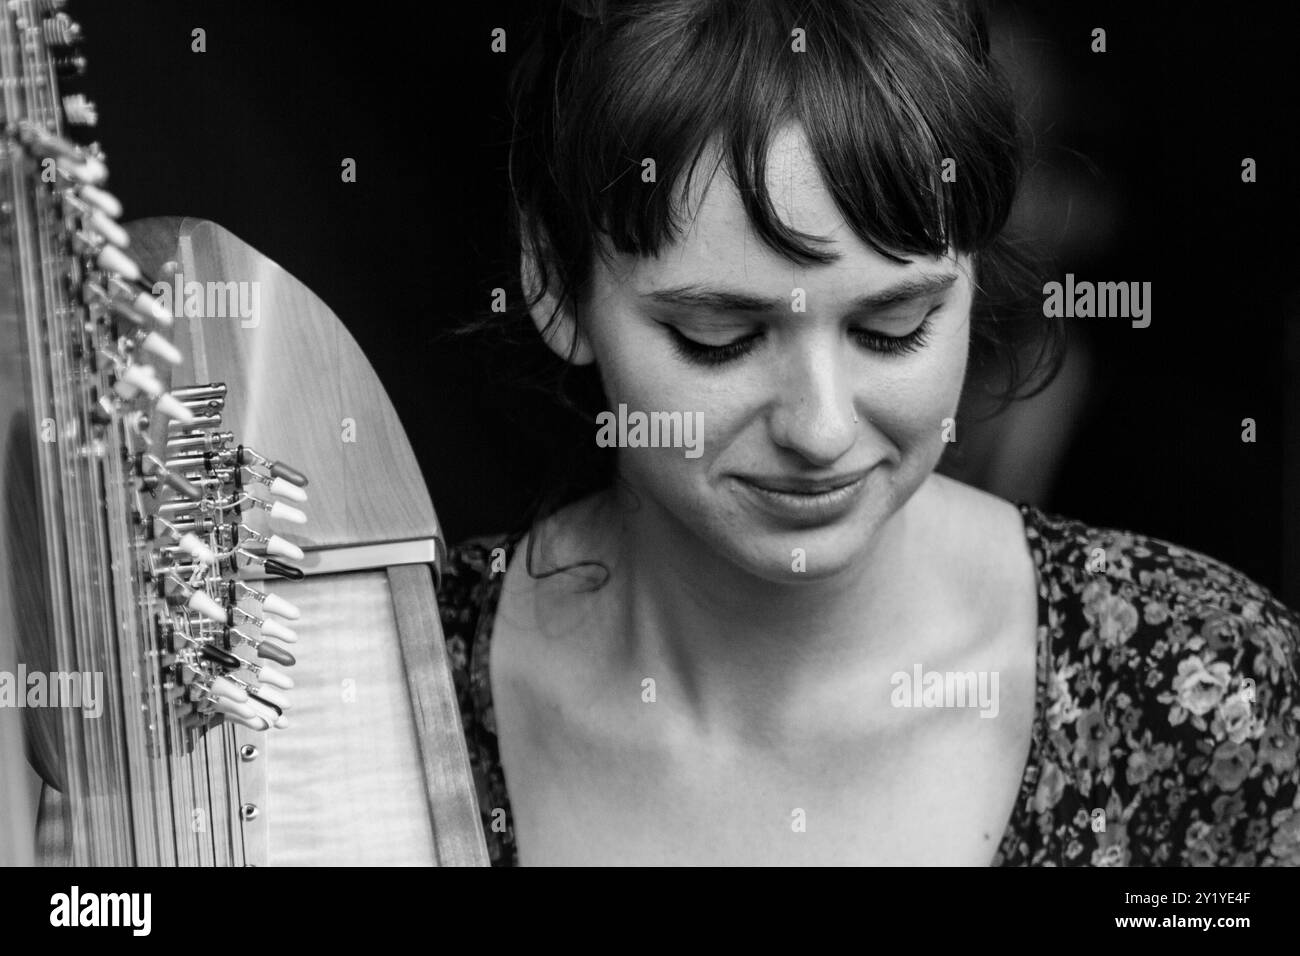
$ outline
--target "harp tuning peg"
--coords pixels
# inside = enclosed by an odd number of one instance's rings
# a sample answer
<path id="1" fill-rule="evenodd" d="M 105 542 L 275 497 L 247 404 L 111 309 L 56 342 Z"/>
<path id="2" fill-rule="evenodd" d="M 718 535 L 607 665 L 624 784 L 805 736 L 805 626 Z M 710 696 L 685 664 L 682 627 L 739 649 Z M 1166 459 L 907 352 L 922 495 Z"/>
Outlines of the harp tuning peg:
<path id="1" fill-rule="evenodd" d="M 81 43 L 84 39 L 81 26 L 73 20 L 65 12 L 56 12 L 42 21 L 42 27 L 47 45 L 54 47 L 70 47 Z M 84 72 L 84 59 L 82 68 Z"/>
<path id="2" fill-rule="evenodd" d="M 55 70 L 59 77 L 65 79 L 84 76 L 87 68 L 87 62 L 85 57 L 78 53 L 73 55 L 52 57 L 52 62 Z"/>
<path id="3" fill-rule="evenodd" d="M 63 97 L 64 113 L 67 121 L 74 125 L 90 127 L 96 126 L 98 117 L 96 104 L 83 94 L 73 94 Z"/>

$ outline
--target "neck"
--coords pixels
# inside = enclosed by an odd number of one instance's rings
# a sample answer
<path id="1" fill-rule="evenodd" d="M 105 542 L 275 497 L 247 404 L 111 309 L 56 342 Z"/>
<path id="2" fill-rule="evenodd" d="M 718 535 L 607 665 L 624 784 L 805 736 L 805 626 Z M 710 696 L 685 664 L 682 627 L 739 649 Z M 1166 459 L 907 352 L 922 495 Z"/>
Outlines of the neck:
<path id="1" fill-rule="evenodd" d="M 829 576 L 782 584 L 761 578 L 723 559 L 690 530 L 649 503 L 626 511 L 616 578 L 619 589 L 627 665 L 647 676 L 658 676 L 657 684 L 689 708 L 697 726 L 727 729 L 741 735 L 770 738 L 816 687 L 824 700 L 826 689 L 869 666 L 872 660 L 892 659 L 906 637 L 900 622 L 908 619 L 916 584 L 918 528 L 926 496 L 920 490 L 878 529 L 869 545 L 853 563 Z"/>

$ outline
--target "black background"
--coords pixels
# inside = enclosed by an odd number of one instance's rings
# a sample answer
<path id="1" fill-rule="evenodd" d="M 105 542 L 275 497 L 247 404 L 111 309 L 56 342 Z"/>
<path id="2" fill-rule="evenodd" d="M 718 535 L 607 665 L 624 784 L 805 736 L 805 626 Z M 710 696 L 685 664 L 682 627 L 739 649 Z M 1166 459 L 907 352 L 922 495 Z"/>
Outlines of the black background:
<path id="1" fill-rule="evenodd" d="M 507 372 L 438 334 L 483 307 L 513 259 L 506 230 L 506 73 L 524 44 L 528 3 L 338 5 L 250 0 L 141 0 L 115 4 L 83 0 L 70 8 L 85 27 L 90 68 L 82 87 L 98 102 L 113 188 L 132 218 L 180 214 L 214 220 L 296 275 L 337 312 L 374 364 L 409 432 L 449 538 L 507 530 L 523 519 L 546 443 L 563 440 L 560 412 L 553 432 L 518 422 Z M 1287 6 L 1118 3 L 999 3 L 1003 18 L 1018 30 L 1013 49 L 1050 58 L 1052 96 L 1026 89 L 1039 108 L 1040 163 L 1064 170 L 1086 189 L 1040 231 L 1048 240 L 1068 233 L 1104 205 L 1110 226 L 1082 230 L 1083 241 L 1060 244 L 1060 272 L 1096 280 L 1153 282 L 1153 325 L 1133 331 L 1124 320 L 1075 327 L 1095 357 L 1088 415 L 1043 506 L 1094 524 L 1131 528 L 1213 554 L 1300 604 L 1300 566 L 1284 566 L 1284 546 L 1297 536 L 1296 497 L 1284 498 L 1284 449 L 1300 435 L 1300 420 L 1286 418 L 1285 317 L 1297 290 L 1297 78 Z M 1243 156 L 1258 160 L 1258 183 L 1240 182 Z M 490 53 L 490 31 L 507 29 L 508 53 Z M 1107 53 L 1090 53 L 1090 30 L 1107 29 Z M 340 182 L 341 158 L 357 159 L 357 183 Z M 1245 416 L 1259 423 L 1255 445 L 1239 440 Z M 207 53 L 192 53 L 190 30 L 206 29 Z"/>

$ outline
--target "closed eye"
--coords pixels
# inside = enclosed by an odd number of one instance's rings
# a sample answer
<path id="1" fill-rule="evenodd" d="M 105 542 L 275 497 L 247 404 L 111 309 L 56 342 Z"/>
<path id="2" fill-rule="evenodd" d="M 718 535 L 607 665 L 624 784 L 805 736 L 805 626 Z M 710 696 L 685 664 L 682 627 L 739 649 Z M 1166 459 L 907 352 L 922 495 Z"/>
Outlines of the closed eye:
<path id="1" fill-rule="evenodd" d="M 662 323 L 669 332 L 674 351 L 685 361 L 700 365 L 715 366 L 735 361 L 752 351 L 766 334 L 759 330 L 726 343 L 712 344 L 698 341 L 687 336 L 674 325 Z M 931 309 L 914 329 L 903 335 L 889 335 L 867 328 L 850 328 L 849 334 L 860 346 L 869 351 L 887 355 L 905 354 L 922 349 L 928 341 L 931 330 L 931 318 L 943 305 L 938 305 Z"/>
<path id="2" fill-rule="evenodd" d="M 758 331 L 723 344 L 715 345 L 700 342 L 685 335 L 673 325 L 665 325 L 670 332 L 675 351 L 683 360 L 703 365 L 720 365 L 738 358 L 752 350 L 764 333 Z"/>
<path id="3" fill-rule="evenodd" d="M 899 354 L 917 351 L 927 343 L 931 329 L 931 320 L 932 310 L 917 327 L 907 334 L 900 336 L 885 335 L 868 329 L 854 329 L 849 332 L 859 343 L 869 350 L 885 354 Z"/>

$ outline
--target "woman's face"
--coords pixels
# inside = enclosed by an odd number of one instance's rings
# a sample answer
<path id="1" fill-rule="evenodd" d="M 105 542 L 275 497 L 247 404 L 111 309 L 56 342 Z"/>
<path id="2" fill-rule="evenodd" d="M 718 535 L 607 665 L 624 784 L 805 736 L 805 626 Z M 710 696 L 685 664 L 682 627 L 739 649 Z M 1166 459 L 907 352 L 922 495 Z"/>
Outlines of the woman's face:
<path id="1" fill-rule="evenodd" d="M 619 472 L 642 501 L 642 520 L 662 520 L 673 534 L 694 536 L 720 557 L 766 580 L 786 582 L 835 574 L 864 556 L 884 524 L 903 506 L 936 466 L 943 448 L 944 419 L 955 415 L 967 360 L 972 286 L 968 256 L 890 262 L 857 239 L 842 221 L 795 125 L 774 140 L 767 173 L 772 199 L 783 221 L 805 233 L 826 238 L 838 261 L 803 268 L 779 256 L 754 234 L 734 186 L 723 172 L 687 208 L 697 212 L 679 242 L 655 258 L 621 257 L 597 265 L 581 324 L 614 411 L 701 413 L 703 429 L 699 452 L 658 447 L 620 448 Z M 797 548 L 802 549 L 806 568 L 799 574 Z"/>

